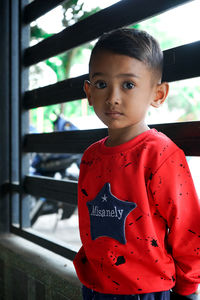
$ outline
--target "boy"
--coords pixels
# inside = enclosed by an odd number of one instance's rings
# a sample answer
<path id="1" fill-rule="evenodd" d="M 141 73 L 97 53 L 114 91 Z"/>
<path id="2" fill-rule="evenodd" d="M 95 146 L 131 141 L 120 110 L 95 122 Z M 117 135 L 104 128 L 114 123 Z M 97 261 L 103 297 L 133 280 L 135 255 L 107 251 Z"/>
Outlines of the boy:
<path id="1" fill-rule="evenodd" d="M 200 206 L 184 154 L 169 138 L 153 129 L 149 129 L 145 121 L 145 116 L 150 105 L 157 108 L 165 101 L 169 88 L 167 82 L 161 82 L 162 72 L 163 56 L 158 44 L 153 37 L 142 31 L 131 29 L 120 29 L 102 36 L 95 46 L 91 55 L 89 67 L 89 75 L 90 81 L 85 82 L 84 87 L 89 103 L 93 107 L 95 112 L 108 128 L 108 137 L 91 145 L 84 153 L 81 164 L 78 191 L 79 219 L 80 233 L 83 244 L 74 261 L 75 267 L 79 278 L 83 285 L 83 299 L 139 299 L 148 300 L 158 299 L 167 300 L 170 296 L 169 290 L 173 288 L 176 299 L 195 293 L 200 281 L 200 228 L 199 224 Z"/>

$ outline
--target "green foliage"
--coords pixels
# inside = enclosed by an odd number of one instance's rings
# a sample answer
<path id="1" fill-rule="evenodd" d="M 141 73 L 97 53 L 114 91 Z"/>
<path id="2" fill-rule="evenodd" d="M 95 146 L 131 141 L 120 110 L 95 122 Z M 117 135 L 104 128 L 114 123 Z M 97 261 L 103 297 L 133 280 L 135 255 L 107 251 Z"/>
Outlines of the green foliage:
<path id="1" fill-rule="evenodd" d="M 167 101 L 169 112 L 173 111 L 173 110 L 177 109 L 177 111 L 182 111 L 182 112 L 181 116 L 177 118 L 177 121 L 184 121 L 199 120 L 200 114 L 200 88 L 198 84 L 198 79 L 190 79 L 180 82 L 175 82 L 171 84 L 171 90 L 172 90 L 168 97 Z"/>
<path id="2" fill-rule="evenodd" d="M 84 60 L 83 49 L 90 49 L 93 47 L 89 44 L 68 51 L 64 53 L 58 55 L 45 61 L 46 65 L 50 67 L 55 73 L 58 81 L 60 81 L 70 77 L 70 71 L 74 63 L 82 62 Z M 91 11 L 84 11 L 84 1 L 76 0 L 72 0 L 65 2 L 62 6 L 63 17 L 62 22 L 63 27 L 67 28 L 75 23 L 80 21 L 97 12 L 101 8 L 97 7 Z M 82 116 L 81 107 L 81 100 L 78 101 L 74 101 L 55 106 L 56 105 L 45 107 L 44 110 L 44 131 L 49 131 L 53 130 L 51 121 L 47 118 L 56 107 L 57 111 L 59 107 L 59 113 L 62 113 L 68 117 L 75 116 Z M 31 39 L 41 41 L 39 40 L 44 39 L 49 37 L 54 33 L 50 34 L 46 33 L 43 29 L 38 27 L 38 25 L 34 25 L 31 29 Z M 32 109 L 31 116 L 31 122 L 35 127 L 37 122 L 37 111 Z M 88 106 L 88 114 L 94 113 Z"/>
<path id="3" fill-rule="evenodd" d="M 43 29 L 38 27 L 39 26 L 35 25 L 31 27 L 31 36 L 32 40 L 33 38 L 37 40 L 47 38 L 51 36 L 53 34 L 50 34 L 46 33 Z"/>

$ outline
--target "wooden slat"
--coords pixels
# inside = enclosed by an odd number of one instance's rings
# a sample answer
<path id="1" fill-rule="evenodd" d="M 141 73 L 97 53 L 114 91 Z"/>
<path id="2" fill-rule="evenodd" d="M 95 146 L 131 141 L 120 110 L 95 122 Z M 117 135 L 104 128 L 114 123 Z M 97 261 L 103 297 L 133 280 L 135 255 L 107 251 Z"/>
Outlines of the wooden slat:
<path id="1" fill-rule="evenodd" d="M 60 201 L 68 204 L 75 205 L 77 204 L 77 183 L 75 182 L 70 181 L 56 180 L 52 178 L 43 177 L 39 176 L 27 176 L 25 177 L 24 186 L 24 191 L 28 194 L 32 195 L 36 197 L 43 197 L 52 200 Z"/>
<path id="2" fill-rule="evenodd" d="M 29 66 L 35 64 L 48 58 L 81 45 L 95 39 L 105 32 L 107 32 L 120 27 L 132 24 L 166 11 L 179 5 L 189 2 L 189 0 L 168 0 L 164 1 L 156 0 L 123 0 L 81 21 L 48 38 L 29 48 L 25 51 L 24 60 L 24 65 Z"/>
<path id="3" fill-rule="evenodd" d="M 26 136 L 25 140 L 24 151 L 29 152 L 36 152 L 59 153 L 81 153 L 92 143 L 106 136 L 107 134 L 107 129 L 98 129 L 94 130 L 86 130 L 63 132 L 40 134 L 31 134 Z M 200 155 L 200 121 L 196 122 L 186 122 L 154 125 L 150 125 L 151 129 L 153 127 L 169 136 L 178 146 L 184 150 L 186 155 L 196 156 Z"/>
<path id="4" fill-rule="evenodd" d="M 196 41 L 198 42 L 195 42 L 164 51 L 164 65 L 163 80 L 165 80 L 169 82 L 174 81 L 200 76 L 200 41 Z"/>
<path id="5" fill-rule="evenodd" d="M 30 109 L 38 107 L 43 106 L 51 105 L 75 100 L 82 99 L 86 97 L 84 92 L 83 90 L 83 86 L 84 80 L 88 79 L 88 74 L 74 78 L 69 79 L 44 87 L 32 90 L 33 91 L 27 91 L 24 96 L 23 104 L 25 109 Z"/>
<path id="6" fill-rule="evenodd" d="M 74 78 L 69 79 L 44 87 L 25 92 L 24 101 L 24 108 L 28 109 L 60 103 L 85 98 L 85 94 L 83 90 L 83 86 L 84 80 L 88 79 L 88 74 L 87 74 Z M 170 82 L 177 80 L 181 80 L 198 76 L 200 76 L 200 41 L 171 49 L 164 51 L 164 65 L 163 80 Z"/>
<path id="7" fill-rule="evenodd" d="M 200 121 L 194 121 L 190 122 L 185 122 L 171 123 L 159 124 L 155 124 L 149 125 L 150 128 L 154 128 L 157 130 L 162 132 L 168 136 L 175 141 L 185 139 L 190 139 L 188 138 L 195 139 L 200 139 Z"/>
<path id="8" fill-rule="evenodd" d="M 25 7 L 23 16 L 23 20 L 26 24 L 31 22 L 45 14 L 59 5 L 64 2 L 66 2 L 66 0 L 50 0 L 46 1 L 36 0 L 32 2 Z"/>
<path id="9" fill-rule="evenodd" d="M 30 134 L 25 137 L 24 146 L 24 151 L 26 152 L 61 153 L 81 153 L 92 143 L 106 136 L 107 134 L 107 129 L 97 129 L 95 130 L 82 130 L 74 131 L 60 132 L 56 132 L 44 134 Z"/>

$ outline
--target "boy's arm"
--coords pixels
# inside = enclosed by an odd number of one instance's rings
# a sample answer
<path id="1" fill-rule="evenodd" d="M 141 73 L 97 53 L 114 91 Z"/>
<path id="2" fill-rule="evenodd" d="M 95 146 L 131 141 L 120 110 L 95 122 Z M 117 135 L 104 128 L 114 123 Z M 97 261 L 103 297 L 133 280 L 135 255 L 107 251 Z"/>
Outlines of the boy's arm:
<path id="1" fill-rule="evenodd" d="M 190 295 L 196 292 L 200 278 L 200 202 L 197 196 L 192 179 L 184 153 L 179 148 L 167 159 L 155 173 L 152 179 L 151 186 L 154 201 L 154 205 L 156 205 L 162 217 L 166 220 L 169 230 L 166 239 L 167 249 L 172 256 L 174 260 L 176 272 L 175 276 L 176 278 L 174 292 L 181 295 Z"/>
<path id="2" fill-rule="evenodd" d="M 198 294 L 198 292 L 185 296 L 183 296 L 172 291 L 170 297 L 171 300 L 188 300 L 186 299 L 190 300 L 188 299 L 193 300 L 200 300 L 200 294 Z"/>

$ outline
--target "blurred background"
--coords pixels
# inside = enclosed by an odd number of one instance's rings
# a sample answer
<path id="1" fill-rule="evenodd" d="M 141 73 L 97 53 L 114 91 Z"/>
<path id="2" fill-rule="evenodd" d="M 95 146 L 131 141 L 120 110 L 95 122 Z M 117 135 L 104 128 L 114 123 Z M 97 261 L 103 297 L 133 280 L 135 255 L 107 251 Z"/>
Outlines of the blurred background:
<path id="1" fill-rule="evenodd" d="M 195 0 L 152 18 L 137 24 L 130 26 L 148 31 L 151 34 L 158 40 L 163 50 L 200 40 L 200 20 L 199 16 L 200 6 L 200 0 Z M 96 117 L 92 108 L 88 106 L 87 99 L 81 99 L 79 100 L 45 107 L 41 107 L 30 110 L 30 132 L 37 133 L 70 130 L 77 130 L 97 128 L 101 128 L 105 125 Z M 192 79 L 174 82 L 170 83 L 170 91 L 167 100 L 163 106 L 159 109 L 151 108 L 147 117 L 148 124 L 193 121 L 200 120 L 200 77 Z M 88 64 L 91 50 L 96 41 L 92 41 L 65 53 L 50 58 L 31 67 L 30 70 L 29 90 L 35 89 L 61 81 L 72 77 L 76 77 L 88 73 Z M 35 21 L 31 23 L 30 47 L 56 33 L 109 6 L 119 2 L 115 0 L 70 0 Z M 40 204 L 44 211 L 33 218 L 32 228 L 37 231 L 71 244 L 75 250 L 79 249 L 81 243 L 79 238 L 77 209 L 75 206 L 66 216 L 64 208 L 57 206 L 55 208 L 52 202 L 44 210 L 43 201 L 46 199 L 32 199 L 33 211 L 36 206 Z M 43 167 L 48 167 L 48 153 L 45 157 L 33 157 L 32 168 L 29 173 L 38 175 L 38 166 L 40 167 L 39 171 L 39 175 L 49 176 L 60 179 L 74 180 L 78 180 L 79 170 L 80 156 L 72 158 L 72 161 L 68 161 L 66 156 L 62 157 L 58 156 L 60 162 L 64 168 L 49 175 L 46 173 L 42 174 L 42 168 L 39 159 L 43 162 Z M 200 161 L 199 157 L 187 157 L 197 191 L 200 195 L 200 183 L 198 174 L 200 167 Z M 58 157 L 50 157 L 50 163 Z"/>

